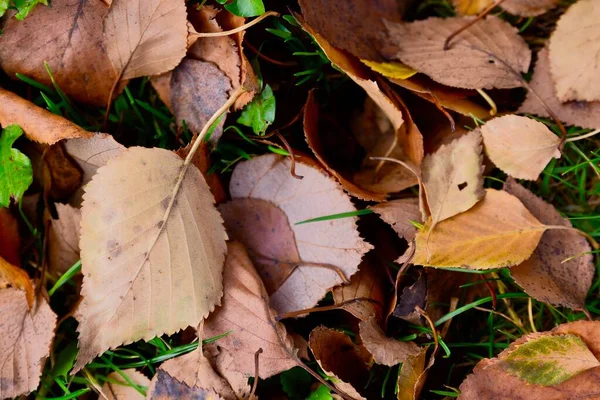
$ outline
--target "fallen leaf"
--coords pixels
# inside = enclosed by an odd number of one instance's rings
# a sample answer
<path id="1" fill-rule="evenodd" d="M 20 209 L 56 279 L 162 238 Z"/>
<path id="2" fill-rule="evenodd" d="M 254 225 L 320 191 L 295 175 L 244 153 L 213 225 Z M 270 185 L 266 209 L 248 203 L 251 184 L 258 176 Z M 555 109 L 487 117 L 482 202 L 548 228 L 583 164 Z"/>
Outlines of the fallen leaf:
<path id="1" fill-rule="evenodd" d="M 335 387 L 348 394 L 354 399 L 365 399 L 355 388 L 364 388 L 369 374 L 368 369 L 368 364 L 371 358 L 369 353 L 364 347 L 354 344 L 350 337 L 343 332 L 321 326 L 317 326 L 310 334 L 309 341 L 309 346 L 316 360 L 325 373 L 333 378 L 331 381 Z"/>
<path id="2" fill-rule="evenodd" d="M 561 154 L 558 148 L 561 140 L 542 123 L 530 118 L 513 115 L 508 115 L 494 118 L 481 127 L 481 131 L 486 153 L 492 162 L 499 168 L 508 174 L 519 179 L 536 180 L 552 158 L 560 158 Z"/>
<path id="3" fill-rule="evenodd" d="M 483 187 L 483 170 L 482 139 L 480 131 L 473 131 L 456 139 L 449 144 L 441 146 L 436 152 L 425 157 L 422 164 L 422 176 L 428 207 L 431 213 L 431 221 L 432 229 L 437 223 L 467 210 L 481 200 L 485 194 Z"/>
<path id="4" fill-rule="evenodd" d="M 474 15 L 478 14 L 488 7 L 489 5 L 493 4 L 494 0 L 451 0 L 454 6 L 456 11 L 459 15 Z"/>
<path id="5" fill-rule="evenodd" d="M 255 157 L 251 160 L 239 163 L 233 172 L 230 184 L 230 193 L 233 200 L 242 199 L 258 199 L 270 202 L 284 213 L 295 238 L 298 253 L 301 261 L 287 279 L 271 296 L 271 305 L 279 314 L 313 307 L 332 287 L 342 283 L 338 270 L 348 279 L 355 273 L 362 258 L 372 247 L 360 237 L 356 228 L 357 217 L 352 217 L 311 223 L 297 224 L 308 219 L 355 210 L 349 198 L 335 182 L 321 171 L 300 162 L 296 162 L 296 173 L 304 177 L 301 181 L 290 175 L 291 162 L 286 158 L 272 154 Z M 258 249 L 249 248 L 250 254 L 259 253 Z M 273 260 L 279 263 L 290 260 Z"/>
<path id="6" fill-rule="evenodd" d="M 49 268 L 50 272 L 60 275 L 67 271 L 72 265 L 80 259 L 79 237 L 80 233 L 81 213 L 80 209 L 75 208 L 67 204 L 55 203 L 58 219 L 53 219 L 51 222 L 48 239 L 48 252 Z"/>
<path id="7" fill-rule="evenodd" d="M 33 171 L 31 162 L 29 158 L 19 150 L 13 148 L 14 143 L 23 133 L 19 126 L 15 125 L 10 125 L 0 131 L 0 207 L 7 207 L 11 204 L 11 200 L 19 202 L 30 185 L 33 181 Z"/>
<path id="8" fill-rule="evenodd" d="M 378 364 L 385 365 L 389 367 L 406 362 L 408 358 L 418 356 L 421 350 L 414 342 L 405 342 L 388 337 L 381 329 L 374 317 L 359 323 L 360 337 L 364 346 L 373 356 L 374 361 Z"/>
<path id="9" fill-rule="evenodd" d="M 397 383 L 398 387 L 397 400 L 418 400 L 424 381 L 425 365 L 427 348 L 423 348 L 418 355 L 408 358 L 400 367 Z"/>
<path id="10" fill-rule="evenodd" d="M 131 147 L 102 167 L 87 186 L 82 209 L 81 236 L 80 240 L 83 280 L 82 294 L 83 300 L 77 311 L 80 352 L 75 367 L 76 371 L 107 349 L 142 339 L 148 340 L 158 335 L 170 334 L 188 326 L 195 326 L 207 316 L 219 302 L 222 295 L 221 275 L 225 251 L 225 232 L 208 186 L 195 166 L 186 167 L 180 157 L 168 150 Z"/>
<path id="11" fill-rule="evenodd" d="M 258 16 L 265 13 L 265 8 L 262 0 L 233 0 L 233 1 L 225 5 L 225 9 L 229 11 L 233 14 L 238 16 L 249 17 Z"/>
<path id="12" fill-rule="evenodd" d="M 521 72 L 527 72 L 531 58 L 531 53 L 525 41 L 518 35 L 517 30 L 508 23 L 496 17 L 489 16 L 452 39 L 449 50 L 444 50 L 444 42 L 449 35 L 469 22 L 472 17 L 456 17 L 443 19 L 436 17 L 431 17 L 425 20 L 402 24 L 386 22 L 389 37 L 385 41 L 381 51 L 387 58 L 399 60 L 418 71 L 426 74 L 436 81 L 445 85 L 470 89 L 512 88 L 522 86 Z"/>
<path id="13" fill-rule="evenodd" d="M 421 222 L 421 214 L 419 208 L 419 200 L 416 198 L 405 198 L 382 203 L 370 207 L 370 209 L 377 213 L 382 220 L 390 225 L 398 235 L 410 243 L 414 239 L 417 229 L 410 221 Z"/>
<path id="14" fill-rule="evenodd" d="M 218 341 L 219 347 L 226 349 L 233 357 L 233 365 L 228 367 L 249 377 L 255 374 L 255 353 L 262 348 L 259 358 L 259 375 L 262 380 L 300 364 L 293 346 L 293 340 L 288 336 L 284 326 L 275 319 L 276 315 L 269 305 L 269 297 L 250 259 L 243 246 L 236 242 L 228 244 L 228 253 L 224 269 L 224 293 L 222 305 L 215 310 L 206 321 L 204 327 L 204 334 L 208 337 L 216 336 L 231 331 L 228 335 Z"/>
<path id="15" fill-rule="evenodd" d="M 210 118 L 227 100 L 232 87 L 229 78 L 213 63 L 185 58 L 172 73 L 170 84 L 171 103 L 178 125 L 182 125 L 182 120 L 194 132 L 200 132 Z M 216 125 L 210 137 L 211 143 L 216 144 L 222 134 L 225 117 Z"/>
<path id="16" fill-rule="evenodd" d="M 599 349 L 597 341 L 599 325 L 597 321 L 580 321 L 561 325 L 549 332 L 537 333 L 521 337 L 514 342 L 494 359 L 483 359 L 475 368 L 472 375 L 469 375 L 460 387 L 461 393 L 459 400 L 467 400 L 471 399 L 484 400 L 502 398 L 537 400 L 559 400 L 579 398 L 584 399 L 597 398 L 600 391 L 597 384 L 600 371 L 597 358 Z M 529 383 L 510 372 L 510 361 L 506 362 L 514 354 L 531 342 L 529 351 L 522 355 L 529 365 L 521 372 L 529 375 L 537 371 L 542 372 L 534 376 L 528 376 L 528 380 L 547 382 L 560 377 L 563 382 L 547 387 L 533 382 Z M 547 366 L 544 371 L 537 369 L 535 363 L 530 362 L 539 357 L 537 367 Z M 541 345 L 550 340 L 550 346 L 535 347 L 536 342 Z M 559 353 L 550 361 L 545 359 L 554 353 Z M 583 371 L 568 379 L 568 376 L 578 371 Z"/>
<path id="17" fill-rule="evenodd" d="M 116 78 L 116 73 L 112 67 L 103 45 L 102 28 L 102 20 L 108 9 L 102 1 L 84 0 L 54 0 L 51 7 L 39 7 L 24 20 L 8 19 L 3 29 L 3 33 L 0 37 L 0 67 L 12 78 L 17 72 L 48 86 L 54 85 L 43 63 L 47 63 L 57 86 L 71 98 L 83 102 L 99 106 L 107 103 L 112 84 Z M 44 27 L 43 34 L 39 34 L 39 27 Z"/>
<path id="18" fill-rule="evenodd" d="M 109 380 L 102 386 L 102 392 L 108 400 L 141 400 L 146 398 L 124 378 L 121 374 L 124 374 L 135 384 L 142 387 L 146 387 L 150 384 L 150 380 L 144 375 L 134 369 L 126 369 L 119 372 L 112 372 L 107 377 Z"/>
<path id="19" fill-rule="evenodd" d="M 557 97 L 550 71 L 550 67 L 547 46 L 538 53 L 537 61 L 534 69 L 533 76 L 529 84 L 531 88 L 548 106 L 556 115 L 560 120 L 572 125 L 595 129 L 600 128 L 600 102 L 572 102 L 562 103 Z M 518 112 L 523 113 L 529 113 L 544 117 L 550 117 L 543 104 L 529 90 L 527 96 L 523 104 L 519 108 Z"/>
<path id="20" fill-rule="evenodd" d="M 148 398 L 155 400 L 186 400 L 190 399 L 215 400 L 233 400 L 237 397 L 229 398 L 224 398 L 215 393 L 214 391 L 197 387 L 191 388 L 186 384 L 175 379 L 166 372 L 160 369 L 159 369 L 152 381 L 148 393 Z"/>
<path id="21" fill-rule="evenodd" d="M 467 211 L 437 224 L 435 229 L 430 232 L 431 224 L 430 220 L 416 236 L 416 249 L 413 264 L 440 267 L 459 267 L 473 269 L 484 269 L 514 266 L 529 258 L 537 246 L 543 233 L 547 228 L 530 213 L 517 198 L 505 192 L 487 188 L 485 198 Z"/>
<path id="22" fill-rule="evenodd" d="M 266 84 L 259 95 L 254 98 L 242 111 L 236 122 L 242 125 L 252 128 L 255 135 L 264 135 L 267 129 L 273 122 L 275 118 L 276 108 L 276 99 L 270 86 Z"/>
<path id="23" fill-rule="evenodd" d="M 584 254 L 591 252 L 591 248 L 585 237 L 575 231 L 565 230 L 549 230 L 544 233 L 538 246 L 531 257 L 519 265 L 511 268 L 511 274 L 517 283 L 531 296 L 537 300 L 547 303 L 569 307 L 575 309 L 585 309 L 585 300 L 592 283 L 595 270 L 592 254 Z M 520 185 L 513 179 L 509 177 L 504 186 L 504 190 L 518 198 L 533 215 L 541 222 L 545 224 L 572 227 L 571 222 L 559 214 L 551 204 L 547 203 Z M 575 258 L 565 262 L 570 256 Z"/>
<path id="24" fill-rule="evenodd" d="M 0 387 L 0 398 L 13 398 L 30 393 L 38 387 L 43 367 L 50 352 L 51 344 L 53 340 L 56 323 L 56 316 L 44 299 L 40 300 L 30 308 L 27 301 L 25 292 L 14 288 L 0 289 L 0 335 L 2 339 L 0 343 L 0 379 L 2 383 Z"/>
<path id="25" fill-rule="evenodd" d="M 415 325 L 422 325 L 422 317 L 418 308 L 426 309 L 429 291 L 427 285 L 427 279 L 425 274 L 420 272 L 415 282 L 409 286 L 405 286 L 400 293 L 392 310 L 392 315 Z M 399 292 L 399 285 L 402 281 L 402 276 L 397 276 L 396 281 L 396 288 Z"/>
<path id="26" fill-rule="evenodd" d="M 0 290 L 2 291 L 8 287 L 16 288 L 25 291 L 27 302 L 31 308 L 34 302 L 34 290 L 27 272 L 20 268 L 10 263 L 3 258 L 0 257 Z"/>
<path id="27" fill-rule="evenodd" d="M 176 0 L 154 0 L 150 3 L 146 3 L 141 0 L 113 0 L 103 22 L 104 43 L 108 56 L 117 72 L 117 78 L 114 86 L 121 80 L 132 79 L 137 77 L 162 74 L 175 68 L 186 54 L 188 33 L 186 21 L 187 15 L 184 2 Z"/>
<path id="28" fill-rule="evenodd" d="M 597 77 L 599 72 L 598 57 L 600 50 L 600 28 L 597 22 L 600 17 L 600 4 L 593 0 L 580 0 L 566 11 L 557 22 L 556 28 L 549 39 L 549 50 L 550 70 L 552 75 L 557 96 L 561 102 L 572 100 L 595 101 L 600 101 L 600 84 L 598 84 Z M 578 60 L 574 64 L 572 60 Z"/>
<path id="29" fill-rule="evenodd" d="M 218 174 L 210 172 L 211 165 L 208 145 L 206 142 L 202 142 L 198 150 L 191 161 L 200 171 L 203 175 L 215 199 L 216 204 L 224 203 L 227 199 L 227 195 L 224 187 Z M 183 159 L 187 156 L 191 148 L 192 142 L 185 147 L 181 148 L 175 152 Z"/>
<path id="30" fill-rule="evenodd" d="M 74 160 L 66 152 L 61 143 L 57 143 L 47 147 L 43 151 L 42 160 L 43 158 L 42 174 L 45 194 L 56 200 L 66 200 L 80 188 L 83 178 L 83 174 Z"/>
<path id="31" fill-rule="evenodd" d="M 21 248 L 21 240 L 17 218 L 13 215 L 9 209 L 5 208 L 0 208 L 0 236 L 2 239 L 0 242 L 0 258 L 2 258 L 9 263 L 13 265 L 19 266 L 21 262 L 21 258 L 20 254 Z"/>
<path id="32" fill-rule="evenodd" d="M 361 60 L 362 62 L 374 71 L 383 75 L 388 78 L 404 80 L 409 78 L 415 75 L 417 71 L 399 62 L 394 61 L 390 62 L 377 62 L 366 60 Z"/>
<path id="33" fill-rule="evenodd" d="M 543 14 L 557 5 L 558 0 L 505 0 L 499 6 L 511 14 L 528 17 L 533 17 Z M 473 15 L 478 14 L 488 7 L 494 4 L 495 0 L 453 0 L 453 3 L 458 13 L 462 15 Z"/>
<path id="34" fill-rule="evenodd" d="M 80 138 L 87 138 L 92 137 L 92 133 L 88 132 L 66 119 L 37 106 L 13 93 L 0 88 L 0 125 L 6 127 L 13 124 L 20 126 L 28 139 L 37 142 L 51 145 L 63 139 Z"/>

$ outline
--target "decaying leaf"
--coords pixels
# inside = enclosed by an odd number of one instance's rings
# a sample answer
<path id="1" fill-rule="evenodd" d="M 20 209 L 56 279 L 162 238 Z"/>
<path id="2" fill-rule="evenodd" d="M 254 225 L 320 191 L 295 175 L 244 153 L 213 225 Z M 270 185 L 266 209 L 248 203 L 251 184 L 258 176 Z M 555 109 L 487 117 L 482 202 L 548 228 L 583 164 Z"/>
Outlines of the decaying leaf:
<path id="1" fill-rule="evenodd" d="M 4 127 L 14 124 L 20 126 L 28 139 L 40 143 L 49 144 L 53 144 L 62 139 L 81 138 L 88 138 L 92 136 L 92 133 L 88 132 L 66 119 L 41 108 L 9 91 L 0 88 L 0 125 Z"/>
<path id="2" fill-rule="evenodd" d="M 517 30 L 508 23 L 496 17 L 488 17 L 452 39 L 449 50 L 444 50 L 444 42 L 449 35 L 469 22 L 471 17 L 457 17 L 444 19 L 433 17 L 419 21 L 401 24 L 386 22 L 389 36 L 383 46 L 382 51 L 386 57 L 399 60 L 420 72 L 425 73 L 436 81 L 449 86 L 472 89 L 510 88 L 522 86 L 521 72 L 527 72 L 531 58 L 531 53 L 525 41 L 518 35 Z"/>
<path id="3" fill-rule="evenodd" d="M 427 279 L 425 273 L 419 273 L 416 281 L 409 286 L 405 286 L 400 293 L 396 293 L 396 301 L 392 310 L 391 311 L 391 315 L 417 325 L 422 325 L 422 316 L 418 309 L 418 308 L 425 309 L 427 305 L 428 295 L 429 292 Z M 403 276 L 396 276 L 396 292 L 401 291 L 399 286 L 402 281 Z"/>
<path id="4" fill-rule="evenodd" d="M 598 56 L 600 52 L 600 27 L 597 22 L 600 17 L 600 4 L 594 0 L 581 0 L 571 6 L 560 18 L 549 42 L 549 50 L 550 68 L 555 86 L 557 97 L 563 102 L 571 100 L 600 101 L 600 84 L 597 78 L 600 71 L 600 66 L 598 62 Z"/>
<path id="5" fill-rule="evenodd" d="M 517 265 L 529 258 L 537 246 L 546 227 L 531 214 L 516 197 L 502 191 L 487 189 L 485 198 L 467 211 L 437 224 L 434 230 L 430 230 L 431 226 L 430 221 L 416 236 L 416 250 L 413 262 L 420 265 L 440 267 L 458 267 L 474 269 L 483 269 L 505 267 Z"/>
<path id="6" fill-rule="evenodd" d="M 148 393 L 148 398 L 154 400 L 185 400 L 189 399 L 216 400 L 233 400 L 238 399 L 235 397 L 223 398 L 213 391 L 212 390 L 195 387 L 190 387 L 185 383 L 181 382 L 174 378 L 162 369 L 159 369 L 152 381 Z"/>
<path id="7" fill-rule="evenodd" d="M 61 201 L 66 200 L 81 187 L 83 175 L 77 164 L 66 152 L 61 143 L 57 143 L 50 146 L 44 146 L 42 157 L 43 162 L 42 167 L 42 178 L 44 189 L 44 194 L 56 200 Z"/>
<path id="8" fill-rule="evenodd" d="M 499 5 L 505 10 L 512 14 L 530 17 L 541 15 L 556 6 L 559 0 L 505 0 Z M 462 15 L 473 15 L 478 14 L 488 7 L 494 4 L 495 0 L 453 0 L 453 3 L 458 13 Z"/>
<path id="9" fill-rule="evenodd" d="M 0 289 L 0 335 L 2 339 L 0 343 L 0 398 L 12 398 L 27 394 L 34 390 L 38 387 L 43 367 L 49 354 L 56 324 L 56 316 L 46 301 L 42 299 L 39 303 L 30 308 L 27 301 L 25 292 L 17 288 Z"/>
<path id="10" fill-rule="evenodd" d="M 422 166 L 422 176 L 428 207 L 431 213 L 431 222 L 432 226 L 444 220 L 467 210 L 477 203 L 485 194 L 483 187 L 483 171 L 482 140 L 480 132 L 475 130 L 454 140 L 449 144 L 441 146 L 436 152 L 425 157 Z"/>
<path id="11" fill-rule="evenodd" d="M 276 315 L 269 305 L 269 297 L 245 249 L 240 243 L 233 242 L 228 245 L 228 252 L 224 270 L 224 294 L 221 306 L 216 309 L 205 322 L 204 329 L 205 336 L 215 336 L 231 331 L 227 336 L 219 340 L 218 345 L 229 353 L 233 358 L 233 363 L 227 367 L 248 377 L 254 375 L 255 369 L 255 353 L 261 348 L 259 373 L 262 380 L 298 365 L 298 360 L 296 356 L 293 341 L 287 334 L 284 326 L 275 319 Z"/>
<path id="12" fill-rule="evenodd" d="M 373 356 L 375 362 L 379 364 L 385 365 L 390 367 L 406 361 L 411 357 L 418 356 L 421 350 L 414 342 L 405 342 L 391 338 L 385 335 L 374 318 L 359 322 L 360 337 L 364 346 Z"/>
<path id="13" fill-rule="evenodd" d="M 52 81 L 43 63 L 47 64 L 58 87 L 72 98 L 84 102 L 100 106 L 107 103 L 112 84 L 117 77 L 103 46 L 102 27 L 102 19 L 109 8 L 101 1 L 93 0 L 54 0 L 51 7 L 37 7 L 23 22 L 12 18 L 7 20 L 0 38 L 0 66 L 10 76 L 19 73 L 52 87 Z M 43 34 L 40 34 L 40 27 L 43 27 Z"/>
<path id="14" fill-rule="evenodd" d="M 84 280 L 82 290 L 83 299 L 77 311 L 80 350 L 75 369 L 79 370 L 94 357 L 108 349 L 140 339 L 149 339 L 165 333 L 170 334 L 188 326 L 196 326 L 218 304 L 222 294 L 222 268 L 226 249 L 224 228 L 208 186 L 198 169 L 192 165 L 185 166 L 179 156 L 167 150 L 132 147 L 100 169 L 86 188 L 82 210 L 80 247 Z"/>
<path id="15" fill-rule="evenodd" d="M 140 400 L 145 399 L 145 396 L 129 383 L 121 374 L 126 375 L 130 381 L 144 389 L 150 384 L 150 380 L 144 375 L 134 369 L 126 369 L 119 372 L 112 372 L 107 377 L 109 380 L 102 386 L 102 392 L 108 400 Z"/>
<path id="16" fill-rule="evenodd" d="M 600 101 L 588 102 L 575 101 L 571 102 L 563 103 L 558 99 L 551 76 L 548 53 L 548 49 L 545 46 L 538 54 L 537 60 L 532 78 L 529 85 L 540 97 L 556 115 L 560 120 L 569 124 L 594 129 L 600 128 Z M 549 117 L 549 114 L 541 102 L 529 91 L 523 104 L 519 108 L 518 112 L 523 113 L 529 113 L 544 117 Z"/>
<path id="17" fill-rule="evenodd" d="M 459 400 L 487 400 L 502 398 L 537 400 L 590 399 L 597 398 L 600 391 L 598 386 L 600 371 L 597 358 L 600 351 L 597 338 L 600 327 L 598 321 L 579 321 L 561 325 L 549 332 L 537 333 L 522 337 L 514 342 L 496 358 L 482 360 L 460 387 L 461 393 Z"/>
<path id="18" fill-rule="evenodd" d="M 51 221 L 48 239 L 49 269 L 52 273 L 61 274 L 65 272 L 76 262 L 80 259 L 79 238 L 80 234 L 81 210 L 67 204 L 55 203 L 58 219 Z"/>
<path id="19" fill-rule="evenodd" d="M 508 174 L 520 179 L 536 180 L 552 158 L 560 158 L 561 154 L 559 149 L 560 139 L 542 123 L 530 118 L 513 115 L 507 115 L 489 120 L 481 129 L 486 153 L 494 164 Z"/>
<path id="20" fill-rule="evenodd" d="M 511 274 L 515 280 L 529 295 L 542 302 L 569 307 L 575 309 L 585 309 L 585 300 L 592 283 L 595 270 L 592 254 L 585 254 L 591 252 L 591 248 L 585 237 L 575 231 L 565 230 L 549 230 L 544 233 L 538 246 L 530 258 L 519 265 L 511 268 Z M 541 222 L 548 225 L 560 225 L 568 227 L 572 226 L 569 220 L 561 216 L 551 204 L 547 203 L 520 185 L 510 177 L 505 183 L 504 190 L 518 198 L 533 215 Z M 566 258 L 573 258 L 565 262 Z"/>
<path id="21" fill-rule="evenodd" d="M 278 223 L 273 228 L 289 226 L 295 239 L 295 244 L 301 261 L 282 259 L 269 260 L 269 253 L 280 250 L 274 249 L 267 254 L 262 254 L 264 247 L 256 248 L 246 239 L 245 244 L 254 260 L 270 261 L 275 265 L 288 264 L 292 262 L 295 267 L 289 276 L 271 295 L 271 306 L 279 313 L 283 313 L 313 307 L 332 287 L 342 283 L 340 272 L 348 279 L 355 273 L 363 255 L 371 249 L 371 245 L 363 241 L 356 229 L 356 217 L 301 224 L 296 223 L 313 218 L 356 210 L 349 199 L 338 184 L 321 171 L 302 163 L 296 162 L 296 173 L 305 178 L 300 180 L 290 175 L 291 162 L 286 158 L 271 154 L 255 157 L 251 160 L 238 164 L 232 175 L 230 186 L 230 192 L 233 204 L 240 199 L 256 199 L 266 201 L 283 212 L 273 221 Z M 230 220 L 226 217 L 228 231 L 232 230 L 235 219 Z M 295 253 L 291 250 L 278 254 L 287 257 Z M 243 236 L 256 235 L 251 231 L 247 231 Z M 278 219 L 287 217 L 287 225 Z M 261 263 L 257 263 L 257 267 L 261 268 Z M 248 223 L 247 228 L 253 227 Z"/>
<path id="22" fill-rule="evenodd" d="M 25 291 L 27 302 L 31 308 L 34 302 L 34 290 L 27 272 L 20 268 L 8 262 L 4 258 L 0 257 L 0 290 L 4 290 L 8 287 L 16 288 Z"/>

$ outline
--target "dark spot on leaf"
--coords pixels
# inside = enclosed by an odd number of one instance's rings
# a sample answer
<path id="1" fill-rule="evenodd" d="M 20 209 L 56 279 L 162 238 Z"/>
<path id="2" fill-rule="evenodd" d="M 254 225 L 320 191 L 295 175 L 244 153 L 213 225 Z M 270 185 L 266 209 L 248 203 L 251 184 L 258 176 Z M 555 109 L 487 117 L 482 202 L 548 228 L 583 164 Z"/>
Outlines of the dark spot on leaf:
<path id="1" fill-rule="evenodd" d="M 468 183 L 466 182 L 464 182 L 458 185 L 458 189 L 461 191 L 467 187 L 468 185 Z"/>

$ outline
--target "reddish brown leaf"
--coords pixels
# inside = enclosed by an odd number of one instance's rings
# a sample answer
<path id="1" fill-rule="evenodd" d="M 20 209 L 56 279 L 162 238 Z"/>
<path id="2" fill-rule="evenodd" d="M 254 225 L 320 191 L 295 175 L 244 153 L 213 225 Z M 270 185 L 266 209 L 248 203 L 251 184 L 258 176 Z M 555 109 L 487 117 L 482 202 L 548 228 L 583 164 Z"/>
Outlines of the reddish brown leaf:
<path id="1" fill-rule="evenodd" d="M 403 363 L 411 357 L 418 356 L 421 350 L 414 342 L 405 342 L 388 337 L 381 329 L 374 318 L 359 322 L 360 337 L 364 346 L 373 356 L 375 362 L 384 365 L 391 367 L 400 363 Z"/>
<path id="2" fill-rule="evenodd" d="M 21 239 L 19 234 L 19 230 L 17 218 L 6 208 L 0 208 L 0 239 L 0 258 L 2 258 L 9 263 L 13 265 L 19 266 L 21 262 L 21 258 L 20 254 L 21 248 Z"/>

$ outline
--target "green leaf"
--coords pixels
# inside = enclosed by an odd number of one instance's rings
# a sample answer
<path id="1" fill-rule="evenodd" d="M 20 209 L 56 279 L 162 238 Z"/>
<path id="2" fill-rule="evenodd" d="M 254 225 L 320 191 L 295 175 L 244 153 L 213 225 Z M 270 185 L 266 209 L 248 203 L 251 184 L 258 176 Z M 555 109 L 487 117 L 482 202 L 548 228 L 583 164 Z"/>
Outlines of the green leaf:
<path id="1" fill-rule="evenodd" d="M 559 384 L 582 372 L 600 365 L 600 363 L 579 336 L 571 334 L 555 335 L 543 336 L 532 339 L 519 346 L 504 358 L 500 358 L 501 364 L 508 372 L 531 384 L 550 386 Z"/>
<path id="2" fill-rule="evenodd" d="M 72 368 L 76 358 L 78 351 L 77 343 L 71 340 L 66 346 L 59 354 L 53 369 L 52 372 L 53 377 L 67 377 L 69 372 Z"/>
<path id="3" fill-rule="evenodd" d="M 261 96 L 256 97 L 245 107 L 237 121 L 238 123 L 252 128 L 254 133 L 258 135 L 264 134 L 269 125 L 274 121 L 276 108 L 276 101 L 271 88 L 267 83 L 260 95 Z"/>
<path id="4" fill-rule="evenodd" d="M 16 125 L 10 125 L 0 132 L 0 207 L 8 207 L 10 203 L 11 197 L 18 201 L 33 181 L 33 172 L 30 159 L 18 150 L 12 148 L 14 143 L 23 133 L 22 129 Z"/>
<path id="5" fill-rule="evenodd" d="M 0 0 L 0 17 L 2 17 L 4 15 L 10 4 L 10 0 Z"/>
<path id="6" fill-rule="evenodd" d="M 262 0 L 235 0 L 225 6 L 225 10 L 226 9 L 235 15 L 245 17 L 252 17 L 260 15 L 265 13 L 265 8 Z"/>
<path id="7" fill-rule="evenodd" d="M 307 400 L 332 400 L 331 392 L 329 388 L 324 385 L 320 385 L 318 388 L 307 397 Z"/>
<path id="8" fill-rule="evenodd" d="M 299 367 L 295 367 L 280 374 L 280 382 L 285 393 L 292 399 L 305 399 L 309 395 L 311 383 L 314 381 L 311 375 L 303 369 Z"/>
<path id="9" fill-rule="evenodd" d="M 27 17 L 28 14 L 39 4 L 43 4 L 47 6 L 48 4 L 48 0 L 13 0 L 14 5 L 17 10 L 17 14 L 14 15 L 17 20 L 22 20 Z"/>

